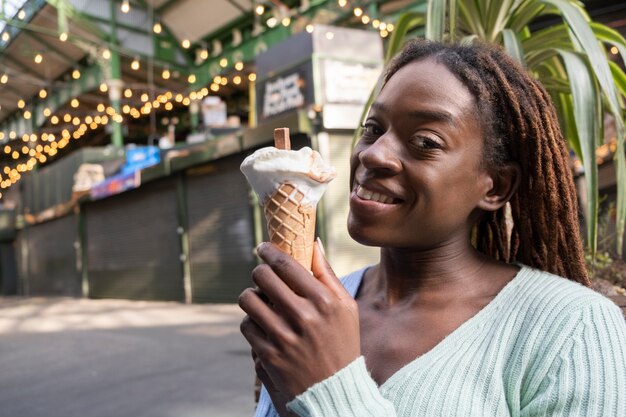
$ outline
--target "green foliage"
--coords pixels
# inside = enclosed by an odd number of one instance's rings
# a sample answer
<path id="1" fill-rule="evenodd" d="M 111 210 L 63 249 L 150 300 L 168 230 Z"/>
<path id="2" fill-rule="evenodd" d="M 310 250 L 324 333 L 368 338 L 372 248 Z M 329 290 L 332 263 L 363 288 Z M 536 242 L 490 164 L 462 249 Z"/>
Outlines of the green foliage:
<path id="1" fill-rule="evenodd" d="M 544 85 L 554 100 L 564 135 L 584 167 L 587 186 L 586 206 L 588 250 L 594 255 L 597 249 L 598 193 L 596 150 L 603 142 L 603 116 L 607 111 L 614 117 L 617 130 L 617 151 L 615 155 L 617 194 L 616 244 L 617 252 L 621 255 L 626 217 L 626 157 L 624 146 L 626 130 L 624 117 L 626 90 L 626 75 L 619 66 L 609 61 L 606 48 L 612 46 L 617 47 L 622 58 L 626 60 L 626 41 L 617 31 L 591 20 L 581 3 L 575 0 L 427 0 L 427 10 L 424 16 L 411 11 L 410 16 L 401 16 L 399 20 L 403 22 L 403 30 L 394 32 L 387 46 L 387 60 L 399 51 L 412 30 L 424 24 L 427 39 L 472 42 L 477 39 L 502 45 L 509 54 L 523 63 Z M 562 23 L 543 28 L 531 29 L 532 24 L 545 17 L 560 19 Z"/>

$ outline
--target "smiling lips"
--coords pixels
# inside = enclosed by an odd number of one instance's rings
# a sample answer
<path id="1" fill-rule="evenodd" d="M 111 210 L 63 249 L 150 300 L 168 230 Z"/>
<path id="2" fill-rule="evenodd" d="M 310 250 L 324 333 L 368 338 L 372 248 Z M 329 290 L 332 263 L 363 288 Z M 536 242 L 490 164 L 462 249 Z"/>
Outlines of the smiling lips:
<path id="1" fill-rule="evenodd" d="M 376 192 L 367 189 L 361 185 L 357 185 L 356 190 L 356 195 L 360 198 L 364 200 L 373 201 L 378 202 L 384 204 L 396 204 L 399 200 L 389 196 Z"/>

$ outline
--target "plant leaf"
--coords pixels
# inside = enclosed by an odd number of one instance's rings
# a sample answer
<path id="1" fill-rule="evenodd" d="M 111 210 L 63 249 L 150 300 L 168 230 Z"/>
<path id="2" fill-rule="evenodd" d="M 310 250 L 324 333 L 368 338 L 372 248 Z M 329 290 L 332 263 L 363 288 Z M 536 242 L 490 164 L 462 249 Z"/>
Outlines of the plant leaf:
<path id="1" fill-rule="evenodd" d="M 516 59 L 524 66 L 526 66 L 526 62 L 524 56 L 521 44 L 516 34 L 512 30 L 508 29 L 504 29 L 502 32 L 504 48 L 510 56 Z"/>
<path id="2" fill-rule="evenodd" d="M 619 137 L 623 140 L 625 129 L 624 122 L 621 115 L 619 100 L 617 92 L 606 57 L 592 31 L 591 27 L 582 11 L 571 2 L 564 0 L 539 0 L 542 2 L 557 7 L 571 30 L 575 38 L 580 44 L 582 51 L 587 55 L 596 78 L 608 100 L 609 109 L 616 119 L 616 125 Z"/>
<path id="3" fill-rule="evenodd" d="M 624 148 L 624 141 L 618 141 L 615 161 L 616 165 L 617 197 L 617 216 L 616 220 L 617 240 L 617 251 L 620 257 L 622 256 L 624 244 L 624 231 L 626 224 L 626 152 Z"/>
<path id="4" fill-rule="evenodd" d="M 442 41 L 445 29 L 446 3 L 447 0 L 429 0 L 426 19 L 426 30 L 425 37 L 430 40 L 437 41 Z"/>
<path id="5" fill-rule="evenodd" d="M 508 25 L 508 27 L 517 33 L 522 31 L 526 26 L 544 10 L 546 6 L 534 0 L 528 0 L 521 3 L 516 9 L 510 19 Z"/>
<path id="6" fill-rule="evenodd" d="M 563 50 L 557 50 L 567 70 L 570 85 L 572 86 L 573 110 L 574 118 L 580 142 L 580 147 L 587 185 L 587 241 L 594 257 L 597 249 L 598 191 L 598 171 L 595 150 L 595 139 L 601 130 L 597 116 L 600 104 L 597 98 L 597 90 L 595 82 L 583 57 L 578 54 Z"/>
<path id="7" fill-rule="evenodd" d="M 485 38 L 485 33 L 484 28 L 481 21 L 481 17 L 480 13 L 473 0 L 461 0 L 458 5 L 459 14 L 459 24 L 463 24 L 468 29 L 470 33 L 479 37 L 483 39 Z"/>
<path id="8" fill-rule="evenodd" d="M 498 1 L 494 1 L 490 3 L 487 13 L 487 22 L 486 24 L 487 40 L 491 42 L 495 41 L 504 28 L 506 23 L 512 14 L 512 10 L 513 0 L 502 0 Z"/>

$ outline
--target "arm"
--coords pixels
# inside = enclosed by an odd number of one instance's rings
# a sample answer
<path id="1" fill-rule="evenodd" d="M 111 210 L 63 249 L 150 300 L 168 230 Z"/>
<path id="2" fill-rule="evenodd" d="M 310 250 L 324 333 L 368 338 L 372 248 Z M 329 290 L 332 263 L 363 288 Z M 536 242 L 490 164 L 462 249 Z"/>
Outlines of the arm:
<path id="1" fill-rule="evenodd" d="M 246 289 L 239 299 L 240 306 L 249 315 L 242 323 L 242 332 L 250 344 L 257 358 L 256 369 L 278 411 L 278 415 L 286 417 L 290 412 L 300 416 L 370 416 L 371 401 L 385 404 L 386 413 L 375 412 L 376 417 L 395 416 L 392 405 L 382 397 L 376 385 L 369 375 L 360 354 L 360 343 L 358 310 L 355 300 L 345 290 L 324 259 L 319 248 L 315 245 L 313 263 L 313 276 L 290 257 L 268 243 L 256 249 L 266 263 L 253 270 L 253 279 L 259 290 Z M 271 407 L 266 407 L 265 414 L 256 414 L 264 417 L 275 416 Z M 345 402 L 349 408 L 340 407 Z"/>
<path id="2" fill-rule="evenodd" d="M 608 301 L 585 307 L 575 318 L 577 322 L 570 345 L 565 348 L 534 384 L 537 388 L 522 406 L 520 417 L 548 416 L 554 417 L 577 416 L 593 417 L 610 416 L 626 416 L 626 398 L 623 391 L 626 384 L 626 324 L 620 310 Z"/>

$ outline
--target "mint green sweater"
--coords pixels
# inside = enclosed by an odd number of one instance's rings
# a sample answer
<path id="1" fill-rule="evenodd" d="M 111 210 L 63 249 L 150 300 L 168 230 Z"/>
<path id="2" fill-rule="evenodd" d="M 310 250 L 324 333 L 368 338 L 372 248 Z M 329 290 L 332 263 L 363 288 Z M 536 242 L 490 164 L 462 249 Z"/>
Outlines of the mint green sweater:
<path id="1" fill-rule="evenodd" d="M 516 277 L 484 308 L 452 333 L 430 351 L 407 364 L 379 387 L 369 375 L 364 358 L 360 357 L 331 377 L 311 387 L 288 404 L 290 410 L 303 417 L 350 417 L 529 416 L 626 417 L 626 324 L 620 310 L 610 300 L 572 281 L 523 266 Z M 255 417 L 277 417 L 267 392 L 263 389 Z M 347 290 L 354 296 L 361 282 L 364 270 L 347 275 L 342 281 Z"/>

